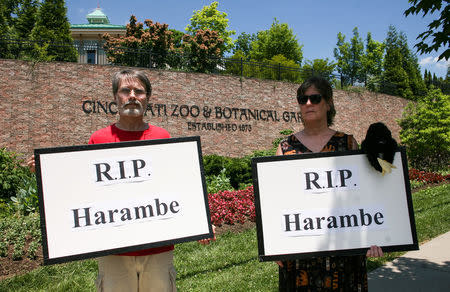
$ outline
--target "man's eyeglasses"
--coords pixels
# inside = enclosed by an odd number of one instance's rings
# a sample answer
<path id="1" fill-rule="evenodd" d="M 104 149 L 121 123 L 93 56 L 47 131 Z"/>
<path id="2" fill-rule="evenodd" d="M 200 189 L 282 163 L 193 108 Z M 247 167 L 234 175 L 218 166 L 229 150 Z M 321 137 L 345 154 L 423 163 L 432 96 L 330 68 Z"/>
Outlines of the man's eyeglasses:
<path id="1" fill-rule="evenodd" d="M 125 87 L 119 89 L 119 93 L 123 95 L 130 95 L 132 91 L 134 92 L 135 96 L 142 96 L 146 94 L 146 91 L 141 89 L 132 89 Z"/>
<path id="2" fill-rule="evenodd" d="M 310 100 L 312 104 L 318 104 L 320 103 L 322 99 L 322 95 L 320 94 L 314 94 L 312 95 L 303 95 L 297 96 L 298 103 L 302 105 L 304 105 L 307 103 L 308 99 Z"/>

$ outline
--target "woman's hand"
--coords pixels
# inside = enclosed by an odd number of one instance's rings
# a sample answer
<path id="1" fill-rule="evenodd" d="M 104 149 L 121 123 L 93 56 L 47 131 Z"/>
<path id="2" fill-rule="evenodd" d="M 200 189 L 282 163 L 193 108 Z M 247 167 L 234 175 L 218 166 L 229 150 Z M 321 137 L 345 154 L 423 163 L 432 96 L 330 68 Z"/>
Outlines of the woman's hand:
<path id="1" fill-rule="evenodd" d="M 367 257 L 382 257 L 384 255 L 382 250 L 379 246 L 373 245 L 369 248 L 369 249 L 366 254 Z"/>
<path id="2" fill-rule="evenodd" d="M 284 266 L 282 261 L 276 261 L 276 262 L 279 266 L 280 267 L 282 268 Z"/>
<path id="3" fill-rule="evenodd" d="M 198 241 L 200 244 L 205 245 L 209 244 L 211 241 L 215 241 L 216 240 L 216 236 L 215 231 L 216 228 L 213 224 L 212 226 L 213 234 L 213 238 L 211 238 L 199 240 Z"/>
<path id="4" fill-rule="evenodd" d="M 27 165 L 32 173 L 35 173 L 35 156 L 33 155 L 28 159 L 27 164 Z"/>

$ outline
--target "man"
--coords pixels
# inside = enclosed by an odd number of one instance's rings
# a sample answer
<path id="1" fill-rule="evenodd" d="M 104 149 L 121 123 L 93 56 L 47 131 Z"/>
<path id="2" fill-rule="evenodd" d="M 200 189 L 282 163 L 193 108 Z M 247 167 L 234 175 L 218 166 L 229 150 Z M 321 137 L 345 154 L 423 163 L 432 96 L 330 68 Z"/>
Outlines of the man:
<path id="1" fill-rule="evenodd" d="M 176 291 L 175 280 L 176 273 L 173 264 L 173 245 L 148 249 L 116 255 L 112 255 L 98 258 L 98 265 L 99 271 L 96 283 L 97 291 Z M 114 74 L 112 81 L 113 96 L 118 106 L 119 120 L 115 123 L 93 133 L 89 140 L 89 144 L 93 144 L 155 139 L 170 138 L 169 133 L 164 129 L 144 122 L 144 116 L 151 93 L 151 85 L 146 75 L 140 71 L 126 69 Z M 34 156 L 28 163 L 31 169 L 34 170 Z M 210 239 L 198 241 L 202 244 L 208 244 Z"/>
<path id="2" fill-rule="evenodd" d="M 102 257 L 98 259 L 99 271 L 96 285 L 98 291 L 176 291 L 175 282 L 175 270 L 173 266 L 173 252 L 174 246 L 170 245 L 117 255 Z M 113 95 L 118 108 L 119 120 L 114 124 L 93 133 L 89 140 L 89 144 L 107 143 L 140 140 L 170 138 L 169 133 L 164 129 L 145 122 L 143 118 L 151 93 L 151 84 L 144 72 L 133 70 L 123 70 L 113 75 L 112 83 Z"/>

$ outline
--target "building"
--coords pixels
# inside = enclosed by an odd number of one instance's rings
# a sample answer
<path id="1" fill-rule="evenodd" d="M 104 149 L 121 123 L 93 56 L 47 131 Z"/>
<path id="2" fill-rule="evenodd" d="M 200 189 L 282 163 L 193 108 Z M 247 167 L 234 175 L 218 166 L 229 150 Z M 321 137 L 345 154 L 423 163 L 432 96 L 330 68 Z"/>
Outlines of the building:
<path id="1" fill-rule="evenodd" d="M 108 17 L 103 12 L 98 6 L 94 11 L 90 13 L 86 16 L 88 23 L 86 24 L 71 24 L 70 31 L 79 55 L 78 60 L 79 63 L 101 64 L 108 64 L 103 47 L 102 35 L 106 33 L 116 37 L 126 34 L 126 25 L 120 25 L 110 24 Z"/>

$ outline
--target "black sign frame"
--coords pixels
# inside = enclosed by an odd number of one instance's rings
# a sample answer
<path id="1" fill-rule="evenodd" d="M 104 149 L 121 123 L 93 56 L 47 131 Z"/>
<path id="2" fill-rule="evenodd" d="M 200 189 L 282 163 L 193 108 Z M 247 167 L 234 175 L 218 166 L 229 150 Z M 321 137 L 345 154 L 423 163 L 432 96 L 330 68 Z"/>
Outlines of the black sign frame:
<path id="1" fill-rule="evenodd" d="M 265 246 L 263 229 L 264 225 L 264 218 L 262 218 L 260 187 L 260 179 L 258 175 L 258 165 L 270 162 L 300 160 L 318 158 L 324 158 L 331 157 L 361 155 L 365 157 L 365 153 L 361 150 L 347 150 L 349 151 L 335 152 L 307 153 L 302 154 L 274 156 L 258 157 L 252 158 L 252 172 L 255 200 L 256 223 L 258 244 L 258 255 L 260 261 L 280 261 L 298 259 L 302 259 L 314 257 L 333 256 L 365 255 L 368 249 L 367 247 L 363 248 L 357 248 L 321 251 L 294 253 L 288 253 L 273 255 L 267 255 Z M 413 243 L 408 244 L 404 244 L 380 246 L 384 252 L 419 250 L 418 241 L 415 222 L 413 206 L 406 153 L 406 148 L 402 146 L 397 148 L 401 158 L 401 163 L 404 180 L 403 182 L 405 190 L 407 206 L 406 207 L 409 215 L 410 231 Z"/>
<path id="2" fill-rule="evenodd" d="M 145 249 L 161 247 L 180 243 L 205 239 L 213 237 L 213 232 L 209 207 L 202 155 L 200 136 L 162 139 L 145 140 L 99 144 L 81 145 L 58 147 L 40 148 L 34 150 L 38 197 L 39 201 L 40 221 L 42 240 L 42 246 L 44 261 L 44 265 L 58 264 L 71 261 L 81 260 L 115 254 L 139 251 Z M 55 154 L 63 153 L 110 149 L 124 149 L 129 147 L 183 143 L 186 142 L 192 142 L 196 143 L 197 154 L 199 163 L 198 168 L 201 175 L 201 186 L 203 189 L 203 197 L 204 205 L 201 206 L 206 214 L 209 232 L 167 240 L 143 244 L 134 245 L 118 248 L 107 249 L 90 252 L 58 257 L 49 258 L 49 250 L 47 228 L 45 202 L 45 195 L 43 192 L 43 184 L 46 179 L 42 177 L 41 164 L 41 156 L 49 154 Z"/>

